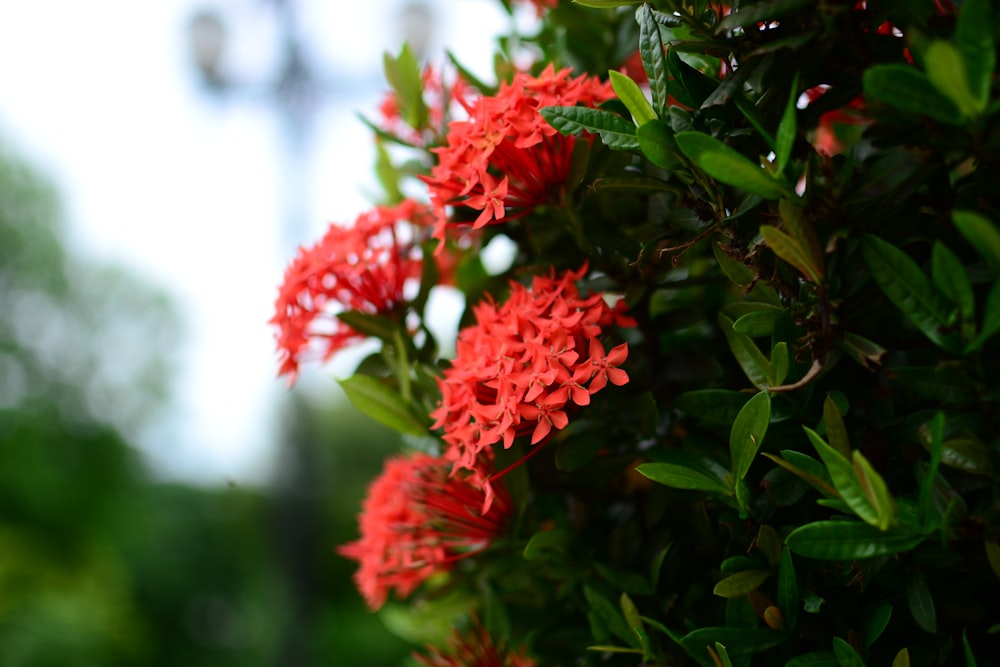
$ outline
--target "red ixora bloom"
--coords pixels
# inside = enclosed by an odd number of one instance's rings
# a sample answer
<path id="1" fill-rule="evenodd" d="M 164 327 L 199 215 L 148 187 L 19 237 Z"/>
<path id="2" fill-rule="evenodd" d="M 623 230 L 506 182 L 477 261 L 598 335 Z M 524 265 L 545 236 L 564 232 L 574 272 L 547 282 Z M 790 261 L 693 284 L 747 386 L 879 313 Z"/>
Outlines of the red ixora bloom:
<path id="1" fill-rule="evenodd" d="M 404 288 L 408 282 L 419 277 L 421 270 L 421 252 L 417 242 L 418 228 L 428 224 L 428 206 L 410 200 L 395 206 L 375 208 L 358 216 L 353 226 L 331 225 L 323 238 L 311 248 L 302 248 L 287 269 L 275 303 L 275 314 L 269 322 L 277 327 L 276 338 L 281 361 L 279 372 L 294 381 L 301 362 L 312 356 L 327 359 L 340 349 L 362 340 L 366 337 L 338 319 L 335 314 L 348 309 L 370 314 L 394 314 L 402 318 L 405 304 Z"/>
<path id="2" fill-rule="evenodd" d="M 551 63 L 537 78 L 519 71 L 510 83 L 502 83 L 496 95 L 468 99 L 459 95 L 457 100 L 467 111 L 469 119 L 450 122 L 446 145 L 432 150 L 438 155 L 438 164 L 433 167 L 430 176 L 420 177 L 428 184 L 436 217 L 435 237 L 443 238 L 448 215 L 446 206 L 462 206 L 481 212 L 473 226 L 477 228 L 506 218 L 522 216 L 540 204 L 559 200 L 567 182 L 575 137 L 561 135 L 544 120 L 538 109 L 549 106 L 598 105 L 614 96 L 610 84 L 585 75 L 573 77 L 569 68 L 556 72 Z"/>
<path id="3" fill-rule="evenodd" d="M 337 548 L 339 554 L 359 561 L 359 568 L 354 577 L 357 587 L 372 610 L 380 609 L 392 589 L 400 599 L 407 597 L 423 582 L 434 574 L 448 570 L 455 561 L 482 552 L 503 532 L 512 513 L 512 506 L 505 487 L 498 487 L 490 511 L 482 512 L 484 493 L 480 479 L 486 478 L 489 468 L 477 469 L 470 475 L 452 474 L 452 464 L 440 458 L 419 453 L 387 459 L 382 473 L 370 486 L 359 517 L 360 539 Z"/>
<path id="4" fill-rule="evenodd" d="M 627 342 L 606 351 L 599 338 L 610 325 L 634 326 L 635 322 L 623 314 L 623 301 L 611 308 L 600 293 L 582 297 L 574 284 L 586 273 L 586 266 L 575 272 L 534 278 L 531 289 L 514 282 L 508 300 L 500 306 L 488 299 L 473 308 L 477 323 L 459 332 L 456 357 L 438 382 L 443 397 L 432 415 L 435 428 L 444 428 L 443 439 L 448 446 L 444 456 L 455 463 L 456 470 L 475 469 L 482 458 L 493 459 L 492 445 L 499 442 L 509 448 L 517 436 L 529 437 L 532 445 L 543 443 L 557 430 L 565 427 L 576 407 L 590 404 L 590 396 L 610 383 L 620 386 L 628 382 L 628 375 L 619 367 L 627 358 Z M 487 508 L 491 492 L 486 479 Z"/>
<path id="5" fill-rule="evenodd" d="M 525 656 L 522 651 L 509 650 L 503 643 L 496 644 L 491 635 L 478 621 L 474 620 L 471 628 L 465 632 L 454 629 L 445 649 L 434 647 L 427 647 L 427 655 L 413 654 L 413 658 L 423 667 L 535 667 L 535 661 Z"/>

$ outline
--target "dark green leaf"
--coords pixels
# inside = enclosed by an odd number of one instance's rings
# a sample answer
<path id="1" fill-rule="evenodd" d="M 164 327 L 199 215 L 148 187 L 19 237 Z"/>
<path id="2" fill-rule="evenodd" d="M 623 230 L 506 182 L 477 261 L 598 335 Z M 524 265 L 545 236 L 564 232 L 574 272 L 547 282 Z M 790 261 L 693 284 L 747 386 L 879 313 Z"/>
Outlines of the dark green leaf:
<path id="1" fill-rule="evenodd" d="M 890 604 L 881 604 L 873 613 L 866 626 L 864 637 L 864 643 L 866 647 L 870 647 L 882 634 L 888 625 L 892 614 L 893 609 Z"/>
<path id="2" fill-rule="evenodd" d="M 770 577 L 771 573 L 769 570 L 748 570 L 735 573 L 723 579 L 716 584 L 713 590 L 714 595 L 726 598 L 731 598 L 744 595 L 756 589 Z"/>
<path id="3" fill-rule="evenodd" d="M 941 330 L 949 324 L 951 309 L 947 299 L 934 285 L 907 254 L 875 236 L 867 235 L 861 241 L 861 250 L 865 263 L 875 280 L 887 296 L 930 340 L 949 352 L 958 352 L 961 348 L 959 339 L 956 333 Z"/>
<path id="4" fill-rule="evenodd" d="M 755 542 L 756 548 L 763 554 L 772 568 L 778 567 L 781 556 L 782 546 L 782 542 L 776 531 L 772 526 L 765 524 L 761 524 Z"/>
<path id="5" fill-rule="evenodd" d="M 782 612 L 787 630 L 793 630 L 796 626 L 798 613 L 800 605 L 798 584 L 790 549 L 786 548 L 782 549 L 778 570 L 777 600 L 778 606 Z"/>
<path id="6" fill-rule="evenodd" d="M 337 318 L 358 332 L 391 344 L 394 340 L 399 330 L 396 323 L 387 317 L 352 310 L 338 313 Z"/>
<path id="7" fill-rule="evenodd" d="M 865 663 L 855 650 L 844 640 L 838 637 L 833 637 L 833 650 L 840 667 L 866 667 Z"/>
<path id="8" fill-rule="evenodd" d="M 721 389 L 692 390 L 679 395 L 673 404 L 676 409 L 688 415 L 713 424 L 730 426 L 739 412 L 749 399 L 751 395 L 747 393 Z"/>
<path id="9" fill-rule="evenodd" d="M 977 667 L 977 662 L 968 639 L 967 630 L 963 627 L 962 636 L 963 650 L 966 663 L 966 667 Z"/>
<path id="10" fill-rule="evenodd" d="M 932 278 L 935 285 L 949 298 L 957 305 L 964 320 L 971 320 L 975 313 L 975 304 L 973 290 L 965 268 L 961 261 L 945 246 L 939 242 L 935 242 L 932 253 Z"/>
<path id="11" fill-rule="evenodd" d="M 669 78 L 666 63 L 663 40 L 652 10 L 649 4 L 643 3 L 636 12 L 636 19 L 639 25 L 639 48 L 640 54 L 650 87 L 653 105 L 658 115 L 662 118 L 667 115 L 668 83 Z"/>
<path id="12" fill-rule="evenodd" d="M 636 595 L 647 596 L 652 594 L 653 590 L 652 584 L 644 577 L 638 573 L 627 570 L 622 570 L 613 568 L 603 563 L 595 562 L 594 566 L 604 579 L 626 593 Z"/>
<path id="13" fill-rule="evenodd" d="M 952 212 L 952 219 L 956 227 L 972 246 L 995 271 L 1000 271 L 1000 232 L 992 222 L 981 215 L 972 211 L 958 210 Z"/>
<path id="14" fill-rule="evenodd" d="M 538 532 L 533 535 L 524 548 L 523 553 L 524 559 L 530 561 L 538 560 L 542 558 L 556 558 L 561 560 L 565 558 L 567 548 L 570 541 L 570 537 L 566 530 L 558 528 Z"/>
<path id="15" fill-rule="evenodd" d="M 871 371 L 878 371 L 886 354 L 886 349 L 866 338 L 852 332 L 846 332 L 840 342 L 840 346 L 848 356 L 861 365 Z"/>
<path id="16" fill-rule="evenodd" d="M 779 317 L 788 311 L 786 309 L 766 305 L 766 307 L 742 315 L 733 323 L 733 330 L 740 334 L 752 337 L 770 336 Z"/>
<path id="17" fill-rule="evenodd" d="M 923 541 L 923 535 L 903 525 L 884 532 L 863 522 L 836 520 L 829 520 L 810 523 L 797 528 L 786 536 L 786 545 L 796 554 L 810 558 L 841 561 L 860 560 L 899 553 L 911 550 Z"/>
<path id="18" fill-rule="evenodd" d="M 850 456 L 851 450 L 845 425 L 840 411 L 835 401 L 831 395 L 827 395 L 823 407 L 823 417 L 827 438 L 831 447 L 846 458 Z"/>
<path id="19" fill-rule="evenodd" d="M 591 611 L 599 622 L 614 635 L 631 646 L 641 650 L 641 646 L 637 637 L 632 633 L 620 612 L 613 603 L 597 590 L 589 586 L 584 586 L 584 594 Z"/>
<path id="20" fill-rule="evenodd" d="M 767 225 L 760 227 L 760 233 L 767 246 L 780 258 L 794 267 L 809 280 L 815 283 L 822 283 L 823 273 L 821 268 L 813 263 L 806 249 L 802 247 L 796 239 L 775 227 Z"/>
<path id="21" fill-rule="evenodd" d="M 980 332 L 973 341 L 971 341 L 967 347 L 966 352 L 972 352 L 980 348 L 983 344 L 997 333 L 1000 329 L 1000 279 L 992 287 L 987 295 L 985 302 L 983 321 L 982 328 Z"/>
<path id="22" fill-rule="evenodd" d="M 362 375 L 355 375 L 344 380 L 337 381 L 352 404 L 360 411 L 379 422 L 400 433 L 418 436 L 427 435 L 427 429 L 421 421 L 415 417 L 410 408 L 393 388 L 374 378 Z"/>
<path id="23" fill-rule="evenodd" d="M 799 95 L 798 88 L 799 72 L 795 72 L 793 79 L 788 101 L 776 134 L 775 148 L 777 173 L 783 173 L 788 162 L 797 133 L 796 113 L 797 109 L 796 105 Z"/>
<path id="24" fill-rule="evenodd" d="M 841 667 L 836 655 L 831 652 L 812 652 L 799 655 L 786 662 L 784 667 Z"/>
<path id="25" fill-rule="evenodd" d="M 919 569 L 914 569 L 907 572 L 906 581 L 906 590 L 909 607 L 914 619 L 919 627 L 928 632 L 933 634 L 937 632 L 937 622 L 935 605 L 923 574 Z"/>
<path id="26" fill-rule="evenodd" d="M 866 70 L 863 76 L 863 86 L 866 96 L 906 112 L 928 116 L 940 122 L 960 126 L 965 120 L 960 110 L 948 97 L 941 93 L 923 73 L 908 65 L 887 64 L 873 66 Z"/>
<path id="27" fill-rule="evenodd" d="M 691 490 L 697 490 L 728 495 L 732 493 L 731 489 L 715 478 L 695 469 L 680 464 L 655 462 L 642 464 L 636 467 L 636 471 L 648 478 L 656 482 L 672 488 Z"/>
<path id="28" fill-rule="evenodd" d="M 771 399 L 768 393 L 762 391 L 749 400 L 739 412 L 731 429 L 729 442 L 733 477 L 734 482 L 741 480 L 745 477 L 764 439 L 771 416 Z"/>
<path id="29" fill-rule="evenodd" d="M 779 199 L 783 197 L 794 197 L 793 193 L 787 184 L 771 177 L 758 165 L 756 165 L 744 156 L 718 140 L 706 134 L 697 132 L 684 132 L 676 135 L 675 139 L 680 150 L 694 163 L 707 174 L 721 183 L 734 186 L 767 199 Z"/>
<path id="30" fill-rule="evenodd" d="M 967 405 L 976 401 L 978 396 L 975 388 L 963 366 L 954 364 L 942 364 L 935 368 L 924 366 L 913 366 L 897 367 L 892 369 L 892 377 L 900 387 L 921 397 L 942 401 L 956 405 Z"/>
<path id="31" fill-rule="evenodd" d="M 931 513 L 932 493 L 938 474 L 944 435 L 945 418 L 943 413 L 938 411 L 930 422 L 922 426 L 919 432 L 921 442 L 931 455 L 926 475 L 920 484 L 919 499 L 919 510 L 921 521 L 925 525 L 931 522 Z"/>
<path id="32" fill-rule="evenodd" d="M 977 99 L 971 92 L 966 68 L 961 53 L 952 43 L 942 40 L 934 40 L 925 48 L 924 61 L 928 78 L 934 86 L 955 104 L 965 118 L 974 118 L 984 110 L 987 102 L 986 98 Z"/>
<path id="33" fill-rule="evenodd" d="M 786 15 L 805 8 L 813 4 L 816 0 L 762 0 L 758 2 L 737 5 L 737 9 L 722 19 L 718 26 L 719 31 L 730 30 L 734 28 L 755 25 L 760 22 L 773 21 Z"/>
<path id="34" fill-rule="evenodd" d="M 808 456 L 792 450 L 782 450 L 781 458 L 766 452 L 761 454 L 806 482 L 821 493 L 831 497 L 836 497 L 838 493 L 829 480 L 825 468 L 818 462 Z"/>
<path id="35" fill-rule="evenodd" d="M 849 460 L 831 447 L 817 434 L 807 427 L 803 427 L 807 435 L 823 461 L 841 498 L 854 513 L 866 522 L 874 526 L 880 526 L 880 518 L 876 509 L 870 501 L 856 475 L 854 467 Z"/>
<path id="36" fill-rule="evenodd" d="M 896 504 L 890 493 L 883 478 L 871 465 L 859 450 L 855 450 L 852 455 L 852 460 L 856 476 L 859 483 L 872 507 L 874 507 L 877 519 L 876 526 L 884 531 L 895 524 Z"/>
<path id="37" fill-rule="evenodd" d="M 705 654 L 705 649 L 717 642 L 727 646 L 730 655 L 735 656 L 749 655 L 763 651 L 778 645 L 787 639 L 786 634 L 767 629 L 724 627 L 706 627 L 697 629 L 687 634 L 682 638 L 681 643 L 688 654 L 700 660 Z"/>
<path id="38" fill-rule="evenodd" d="M 562 134 L 576 134 L 583 131 L 599 134 L 603 142 L 610 148 L 621 150 L 635 150 L 640 147 L 635 136 L 635 127 L 633 123 L 612 112 L 581 106 L 552 106 L 540 109 L 541 115 L 550 125 Z"/>

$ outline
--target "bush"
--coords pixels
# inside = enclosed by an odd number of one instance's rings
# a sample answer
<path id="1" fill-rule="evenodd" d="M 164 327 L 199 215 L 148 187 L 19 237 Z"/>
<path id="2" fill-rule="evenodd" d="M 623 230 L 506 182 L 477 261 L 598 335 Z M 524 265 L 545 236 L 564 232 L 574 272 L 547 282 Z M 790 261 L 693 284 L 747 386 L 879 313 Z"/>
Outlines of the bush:
<path id="1" fill-rule="evenodd" d="M 455 61 L 423 69 L 409 48 L 385 62 L 392 93 L 374 123 L 386 201 L 298 254 L 285 275 L 274 317 L 285 374 L 367 337 L 383 343 L 342 385 L 356 407 L 406 435 L 411 451 L 392 459 L 371 487 L 360 520 L 360 537 L 340 552 L 359 561 L 357 586 L 392 629 L 413 642 L 433 644 L 414 659 L 425 665 L 975 665 L 999 648 L 1000 506 L 997 501 L 1000 297 L 1000 142 L 994 86 L 998 13 L 988 0 L 885 0 L 881 2 L 630 0 L 535 1 L 539 19 L 531 33 L 501 39 L 494 83 L 478 80 Z M 428 301 L 444 285 L 461 291 L 467 302 L 454 354 L 439 351 Z M 511 247 L 511 265 L 488 271 L 482 254 Z"/>

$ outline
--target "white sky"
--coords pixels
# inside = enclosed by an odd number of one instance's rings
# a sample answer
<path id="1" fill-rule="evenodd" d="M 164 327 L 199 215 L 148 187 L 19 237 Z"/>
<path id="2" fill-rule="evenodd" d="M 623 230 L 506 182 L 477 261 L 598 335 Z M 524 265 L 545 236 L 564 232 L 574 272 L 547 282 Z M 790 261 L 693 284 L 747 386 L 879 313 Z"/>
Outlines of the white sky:
<path id="1" fill-rule="evenodd" d="M 311 243 L 331 220 L 350 221 L 370 204 L 363 193 L 375 191 L 370 133 L 354 116 L 357 110 L 373 117 L 382 90 L 381 57 L 386 48 L 396 52 L 401 31 L 393 22 L 406 0 L 299 0 L 306 43 L 318 71 L 336 80 L 349 72 L 367 76 L 372 83 L 341 100 L 330 100 L 319 113 L 301 180 L 290 178 L 277 110 L 249 99 L 213 100 L 200 91 L 187 49 L 186 24 L 196 9 L 216 6 L 230 22 L 231 49 L 225 60 L 238 77 L 264 85 L 279 60 L 276 34 L 268 1 L 129 0 L 0 0 L 0 141 L 7 141 L 56 183 L 76 247 L 87 254 L 120 263 L 170 292 L 181 310 L 188 336 L 179 343 L 182 367 L 170 422 L 141 444 L 154 465 L 166 475 L 206 483 L 266 481 L 275 445 L 273 410 L 286 386 L 275 378 L 276 359 L 269 319 L 281 272 L 294 253 L 282 228 L 288 194 L 298 192 L 309 227 L 301 243 Z M 443 43 L 476 73 L 490 79 L 493 36 L 509 28 L 497 3 L 489 0 L 429 0 L 439 22 L 432 53 L 441 53 Z M 334 385 L 330 377 L 350 373 L 343 364 L 315 371 L 305 384 Z"/>

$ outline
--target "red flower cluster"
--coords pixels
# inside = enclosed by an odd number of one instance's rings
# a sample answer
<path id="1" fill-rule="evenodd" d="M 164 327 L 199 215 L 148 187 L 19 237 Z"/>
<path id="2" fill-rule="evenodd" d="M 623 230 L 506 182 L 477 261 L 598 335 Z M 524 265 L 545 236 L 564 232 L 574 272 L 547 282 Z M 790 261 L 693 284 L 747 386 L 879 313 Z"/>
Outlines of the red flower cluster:
<path id="1" fill-rule="evenodd" d="M 428 185 L 437 220 L 435 236 L 442 238 L 448 217 L 446 206 L 464 206 L 481 212 L 474 223 L 474 229 L 508 217 L 522 216 L 540 204 L 559 200 L 567 182 L 574 137 L 561 135 L 544 120 L 538 109 L 548 106 L 598 105 L 614 96 L 611 85 L 587 76 L 572 77 L 569 68 L 557 72 L 551 64 L 536 78 L 520 71 L 510 83 L 503 83 L 496 95 L 479 97 L 471 101 L 460 97 L 456 100 L 468 111 L 469 119 L 450 123 L 445 146 L 433 150 L 440 158 L 429 176 L 420 176 Z"/>
<path id="2" fill-rule="evenodd" d="M 471 476 L 454 475 L 449 461 L 423 454 L 387 459 L 382 473 L 370 486 L 360 514 L 360 539 L 337 549 L 340 554 L 359 561 L 360 565 L 355 575 L 356 585 L 373 611 L 381 607 L 392 588 L 401 599 L 407 597 L 423 582 L 434 574 L 448 570 L 455 561 L 483 551 L 503 532 L 512 513 L 512 505 L 504 487 L 500 487 L 488 512 L 483 512 L 484 492 L 475 478 L 485 478 L 487 470 L 478 470 Z"/>
<path id="3" fill-rule="evenodd" d="M 275 314 L 269 322 L 277 327 L 276 338 L 281 361 L 279 374 L 286 374 L 294 381 L 300 362 L 311 356 L 318 356 L 325 360 L 341 349 L 364 339 L 363 335 L 336 318 L 338 312 L 353 310 L 371 314 L 395 314 L 402 318 L 405 301 L 404 288 L 409 280 L 418 278 L 421 271 L 421 253 L 416 238 L 418 226 L 427 226 L 429 212 L 427 206 L 407 199 L 397 206 L 376 208 L 359 216 L 352 227 L 331 225 L 325 236 L 310 249 L 302 248 L 287 269 L 275 303 Z M 412 223 L 408 229 L 403 229 L 406 221 Z"/>
<path id="4" fill-rule="evenodd" d="M 457 343 L 457 355 L 438 383 L 443 397 L 431 417 L 436 420 L 432 428 L 443 428 L 447 450 L 444 457 L 455 462 L 456 469 L 476 470 L 482 458 L 493 459 L 492 445 L 501 441 L 508 449 L 516 437 L 529 436 L 532 445 L 546 441 L 555 430 L 565 428 L 575 407 L 589 405 L 590 395 L 610 384 L 622 385 L 629 381 L 626 372 L 619 368 L 628 355 L 626 342 L 607 351 L 598 338 L 609 325 L 634 326 L 634 321 L 624 315 L 622 301 L 612 309 L 599 294 L 581 297 L 575 284 L 587 267 L 557 277 L 536 276 L 530 289 L 514 282 L 509 299 L 501 306 L 488 299 L 474 307 L 476 324 L 461 330 Z M 487 479 L 487 508 L 491 492 Z"/>
<path id="5" fill-rule="evenodd" d="M 451 103 L 455 99 L 464 97 L 469 84 L 459 75 L 450 86 L 446 83 L 443 73 L 427 64 L 422 73 L 422 102 L 426 108 L 426 117 L 416 125 L 412 124 L 415 119 L 408 116 L 408 110 L 402 109 L 396 91 L 387 92 L 380 105 L 379 111 L 382 118 L 381 129 L 403 141 L 416 146 L 425 146 L 429 140 L 443 125 Z"/>
<path id="6" fill-rule="evenodd" d="M 414 660 L 425 667 L 535 667 L 535 661 L 525 656 L 519 651 L 513 651 L 502 645 L 497 646 L 489 632 L 479 622 L 474 622 L 469 631 L 463 633 L 456 629 L 449 639 L 447 648 L 443 650 L 436 647 L 428 647 L 429 654 L 425 655 L 413 654 Z"/>

